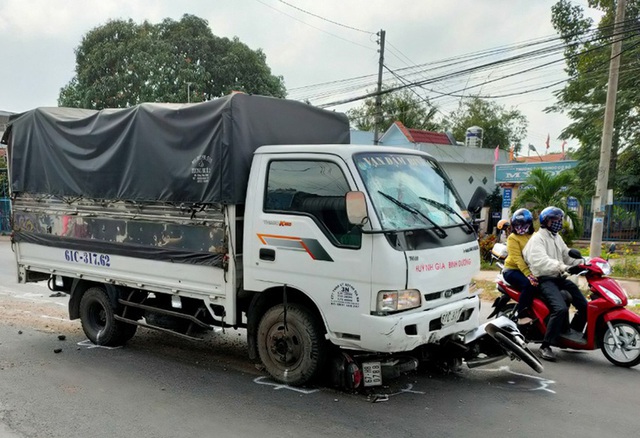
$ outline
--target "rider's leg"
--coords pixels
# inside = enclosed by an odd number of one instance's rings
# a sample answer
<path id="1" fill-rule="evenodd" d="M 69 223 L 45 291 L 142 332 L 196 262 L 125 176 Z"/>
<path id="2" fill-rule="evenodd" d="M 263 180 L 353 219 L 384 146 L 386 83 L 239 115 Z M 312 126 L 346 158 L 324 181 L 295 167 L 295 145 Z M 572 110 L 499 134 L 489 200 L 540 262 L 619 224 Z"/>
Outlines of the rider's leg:
<path id="1" fill-rule="evenodd" d="M 549 346 L 554 343 L 561 332 L 568 315 L 568 309 L 558 287 L 553 279 L 548 279 L 540 278 L 540 292 L 544 299 L 550 312 L 549 318 L 545 335 L 541 347 Z"/>
<path id="2" fill-rule="evenodd" d="M 571 329 L 581 332 L 583 331 L 587 321 L 587 310 L 588 302 L 576 284 L 568 279 L 562 279 L 559 283 L 560 288 L 569 292 L 572 298 L 572 303 L 577 311 L 572 320 L 570 326 Z"/>
<path id="3" fill-rule="evenodd" d="M 516 308 L 516 312 L 519 318 L 530 316 L 528 311 L 531 306 L 536 289 L 531 284 L 528 278 L 519 270 L 510 269 L 504 271 L 503 275 L 506 281 L 520 291 L 520 294 Z"/>

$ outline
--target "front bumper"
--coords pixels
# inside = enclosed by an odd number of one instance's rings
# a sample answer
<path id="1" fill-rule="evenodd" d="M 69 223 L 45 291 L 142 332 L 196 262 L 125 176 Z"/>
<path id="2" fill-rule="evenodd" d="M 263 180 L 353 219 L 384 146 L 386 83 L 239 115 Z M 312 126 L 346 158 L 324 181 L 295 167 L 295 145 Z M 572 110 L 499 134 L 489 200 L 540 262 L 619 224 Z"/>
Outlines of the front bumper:
<path id="1" fill-rule="evenodd" d="M 459 333 L 463 334 L 478 327 L 479 323 L 479 300 L 476 295 L 467 299 L 458 301 L 432 309 L 408 314 L 404 313 L 385 316 L 361 315 L 361 333 L 359 350 L 384 353 L 390 353 L 410 351 L 422 345 L 434 343 L 452 334 Z M 442 324 L 441 316 L 455 310 L 462 309 L 458 321 L 450 324 Z"/>

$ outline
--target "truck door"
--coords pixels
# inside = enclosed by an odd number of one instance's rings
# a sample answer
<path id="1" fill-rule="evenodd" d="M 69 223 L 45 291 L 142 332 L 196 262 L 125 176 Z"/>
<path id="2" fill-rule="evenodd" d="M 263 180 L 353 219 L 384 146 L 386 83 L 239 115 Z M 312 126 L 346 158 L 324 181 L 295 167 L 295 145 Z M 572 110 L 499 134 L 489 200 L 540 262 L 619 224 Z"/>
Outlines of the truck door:
<path id="1" fill-rule="evenodd" d="M 249 190 L 255 193 L 264 193 L 263 198 L 255 197 L 255 213 L 246 213 L 247 221 L 245 232 L 245 287 L 260 291 L 285 284 L 303 292 L 313 300 L 321 311 L 331 336 L 356 340 L 360 331 L 358 314 L 369 313 L 371 292 L 371 239 L 362 235 L 360 229 L 348 223 L 345 205 L 345 193 L 356 189 L 353 178 L 344 162 L 339 157 L 311 158 L 307 155 L 280 157 L 262 155 L 261 176 L 258 180 L 260 190 Z"/>

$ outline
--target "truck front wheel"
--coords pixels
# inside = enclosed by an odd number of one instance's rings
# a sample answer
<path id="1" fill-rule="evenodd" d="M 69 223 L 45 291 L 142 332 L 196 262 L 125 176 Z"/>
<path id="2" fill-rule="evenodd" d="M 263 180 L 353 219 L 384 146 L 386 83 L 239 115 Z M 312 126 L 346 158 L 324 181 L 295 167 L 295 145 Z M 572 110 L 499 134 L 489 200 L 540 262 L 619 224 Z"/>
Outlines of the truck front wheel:
<path id="1" fill-rule="evenodd" d="M 317 377 L 321 371 L 326 357 L 327 346 L 324 337 L 324 331 L 319 321 L 307 308 L 297 304 L 289 304 L 285 307 L 282 303 L 269 309 L 263 316 L 258 326 L 257 341 L 259 356 L 267 371 L 276 381 L 291 385 L 302 385 Z"/>
<path id="2" fill-rule="evenodd" d="M 125 344 L 136 332 L 137 326 L 118 321 L 114 318 L 115 312 L 113 306 L 109 297 L 104 289 L 100 287 L 92 287 L 85 291 L 80 302 L 80 317 L 84 333 L 94 344 L 108 346 L 119 346 Z"/>

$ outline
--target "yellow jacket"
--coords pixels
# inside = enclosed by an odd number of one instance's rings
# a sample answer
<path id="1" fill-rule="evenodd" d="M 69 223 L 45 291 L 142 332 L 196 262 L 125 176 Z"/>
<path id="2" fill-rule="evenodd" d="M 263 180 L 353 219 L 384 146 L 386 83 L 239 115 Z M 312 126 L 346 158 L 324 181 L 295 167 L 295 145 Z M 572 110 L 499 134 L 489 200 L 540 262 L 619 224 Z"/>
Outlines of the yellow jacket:
<path id="1" fill-rule="evenodd" d="M 523 250 L 531 236 L 530 234 L 520 235 L 511 232 L 507 240 L 507 249 L 508 255 L 505 261 L 504 267 L 505 269 L 520 270 L 525 276 L 529 276 L 531 272 L 523 256 Z"/>

